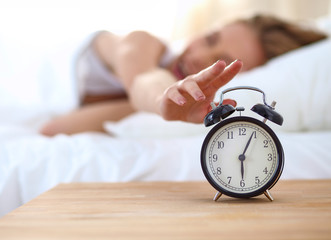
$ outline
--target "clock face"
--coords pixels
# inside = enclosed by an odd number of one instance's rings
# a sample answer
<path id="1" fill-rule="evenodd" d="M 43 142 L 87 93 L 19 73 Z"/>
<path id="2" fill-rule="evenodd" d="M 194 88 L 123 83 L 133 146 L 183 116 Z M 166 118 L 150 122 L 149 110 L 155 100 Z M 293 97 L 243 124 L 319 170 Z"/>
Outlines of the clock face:
<path id="1" fill-rule="evenodd" d="M 282 147 L 277 137 L 274 133 L 267 125 L 260 121 L 249 117 L 234 117 L 221 122 L 212 129 L 207 136 L 203 144 L 201 154 L 201 162 L 203 171 L 208 181 L 219 191 L 227 195 L 235 197 L 251 197 L 259 195 L 274 185 L 280 177 L 284 164 Z"/>

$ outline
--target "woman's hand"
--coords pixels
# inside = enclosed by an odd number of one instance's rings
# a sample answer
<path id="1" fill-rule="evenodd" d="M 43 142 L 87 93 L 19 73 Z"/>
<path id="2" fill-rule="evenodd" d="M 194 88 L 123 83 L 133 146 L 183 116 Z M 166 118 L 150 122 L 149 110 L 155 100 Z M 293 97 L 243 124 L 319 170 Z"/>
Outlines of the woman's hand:
<path id="1" fill-rule="evenodd" d="M 218 89 L 230 81 L 235 75 L 239 73 L 243 65 L 240 60 L 236 60 L 227 67 L 224 61 L 220 61 L 196 74 L 189 76 L 182 80 L 175 83 L 166 89 L 159 103 L 160 115 L 167 120 L 178 120 L 195 123 L 202 123 L 205 116 L 211 109 L 210 104 L 214 99 L 214 97 Z M 235 101 L 231 100 L 225 100 L 224 103 L 235 105 Z"/>

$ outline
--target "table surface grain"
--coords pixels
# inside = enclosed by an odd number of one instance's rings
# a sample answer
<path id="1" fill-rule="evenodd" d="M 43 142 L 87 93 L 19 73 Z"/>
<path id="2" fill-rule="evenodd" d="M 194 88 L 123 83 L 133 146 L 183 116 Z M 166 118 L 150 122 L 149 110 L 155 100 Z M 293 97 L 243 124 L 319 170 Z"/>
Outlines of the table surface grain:
<path id="1" fill-rule="evenodd" d="M 263 195 L 249 199 L 236 199 L 223 196 L 216 202 L 212 201 L 215 191 L 207 182 L 141 182 L 119 183 L 81 183 L 61 184 L 50 190 L 10 213 L 0 219 L 0 239 L 138 239 L 269 239 L 331 239 L 331 180 L 322 180 L 286 181 L 282 180 L 270 191 L 275 199 L 272 203 Z"/>

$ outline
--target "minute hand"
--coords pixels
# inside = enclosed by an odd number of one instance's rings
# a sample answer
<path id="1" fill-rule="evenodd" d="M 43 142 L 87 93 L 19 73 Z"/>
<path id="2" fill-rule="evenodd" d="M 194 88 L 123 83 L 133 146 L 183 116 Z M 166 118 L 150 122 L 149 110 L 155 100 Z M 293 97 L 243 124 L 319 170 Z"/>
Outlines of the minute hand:
<path id="1" fill-rule="evenodd" d="M 247 151 L 248 147 L 249 146 L 254 133 L 255 132 L 253 132 L 250 137 L 248 141 L 242 154 L 240 154 L 238 158 L 241 162 L 241 174 L 243 180 L 244 178 L 244 166 L 243 162 L 245 159 L 245 152 Z"/>
<path id="2" fill-rule="evenodd" d="M 245 155 L 246 150 L 247 152 L 248 147 L 250 144 L 252 138 L 254 134 L 254 132 L 253 132 L 250 137 L 246 145 L 242 155 Z"/>

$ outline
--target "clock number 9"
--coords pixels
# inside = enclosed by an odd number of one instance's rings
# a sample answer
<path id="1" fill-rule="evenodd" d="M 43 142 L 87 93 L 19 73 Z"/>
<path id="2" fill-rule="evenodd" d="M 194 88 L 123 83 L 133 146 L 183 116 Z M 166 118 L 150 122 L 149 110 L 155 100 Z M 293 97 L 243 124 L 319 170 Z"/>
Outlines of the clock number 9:
<path id="1" fill-rule="evenodd" d="M 213 160 L 213 162 L 216 162 L 218 159 L 218 155 L 217 154 L 213 154 L 213 158 L 212 156 Z"/>

